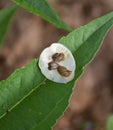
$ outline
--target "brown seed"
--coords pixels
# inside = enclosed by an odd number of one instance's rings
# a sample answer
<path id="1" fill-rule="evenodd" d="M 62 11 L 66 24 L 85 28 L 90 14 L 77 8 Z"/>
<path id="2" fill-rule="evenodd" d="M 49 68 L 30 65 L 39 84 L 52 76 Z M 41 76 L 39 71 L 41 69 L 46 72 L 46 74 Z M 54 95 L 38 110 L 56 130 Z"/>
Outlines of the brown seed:
<path id="1" fill-rule="evenodd" d="M 52 57 L 53 61 L 58 62 L 62 61 L 63 59 L 64 61 L 64 54 L 62 53 L 55 53 Z"/>
<path id="2" fill-rule="evenodd" d="M 52 61 L 53 62 L 49 62 L 48 64 L 48 68 L 49 70 L 53 70 L 57 69 L 58 65 L 58 64 Z"/>
<path id="3" fill-rule="evenodd" d="M 72 72 L 65 67 L 63 66 L 58 66 L 57 70 L 61 76 L 68 77 L 69 77 L 71 73 Z"/>

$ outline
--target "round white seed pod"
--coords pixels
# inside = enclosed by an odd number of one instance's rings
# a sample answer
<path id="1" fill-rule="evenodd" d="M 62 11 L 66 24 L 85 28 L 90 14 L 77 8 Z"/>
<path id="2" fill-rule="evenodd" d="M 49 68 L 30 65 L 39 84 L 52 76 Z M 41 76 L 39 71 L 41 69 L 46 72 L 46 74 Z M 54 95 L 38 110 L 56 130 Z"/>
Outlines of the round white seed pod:
<path id="1" fill-rule="evenodd" d="M 74 77 L 76 65 L 74 58 L 70 50 L 63 45 L 59 43 L 53 43 L 52 45 L 47 48 L 44 49 L 41 54 L 39 58 L 39 68 L 40 68 L 43 75 L 48 79 L 55 82 L 60 83 L 66 83 L 72 80 Z"/>

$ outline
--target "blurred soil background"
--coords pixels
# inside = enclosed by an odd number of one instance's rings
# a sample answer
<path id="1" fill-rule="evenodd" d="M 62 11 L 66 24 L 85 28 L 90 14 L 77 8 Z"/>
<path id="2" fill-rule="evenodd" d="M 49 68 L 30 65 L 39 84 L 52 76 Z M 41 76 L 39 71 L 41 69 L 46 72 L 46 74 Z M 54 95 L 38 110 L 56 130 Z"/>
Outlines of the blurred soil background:
<path id="1" fill-rule="evenodd" d="M 112 28 L 105 39 L 101 49 L 94 60 L 86 67 L 83 75 L 78 81 L 71 97 L 69 106 L 62 117 L 58 121 L 54 127 L 54 130 L 80 130 L 81 124 L 84 124 L 84 122 L 88 122 L 87 128 L 83 129 L 86 130 L 106 130 L 105 127 L 106 121 L 108 117 L 113 111 L 113 28 Z M 68 32 L 56 28 L 50 24 L 38 17 L 21 8 L 20 8 L 16 14 L 11 25 L 6 38 L 3 46 L 0 52 L 0 80 L 6 79 L 14 70 L 23 66 L 29 63 L 33 58 L 37 58 L 43 49 L 51 44 L 51 43 L 56 42 L 63 36 L 68 34 Z M 51 5 L 67 24 L 73 28 L 76 28 L 89 22 L 90 21 L 111 11 L 113 11 L 113 0 L 48 0 Z M 10 0 L 0 0 L 0 9 L 4 8 L 12 4 Z M 92 129 L 93 126 L 96 126 Z"/>

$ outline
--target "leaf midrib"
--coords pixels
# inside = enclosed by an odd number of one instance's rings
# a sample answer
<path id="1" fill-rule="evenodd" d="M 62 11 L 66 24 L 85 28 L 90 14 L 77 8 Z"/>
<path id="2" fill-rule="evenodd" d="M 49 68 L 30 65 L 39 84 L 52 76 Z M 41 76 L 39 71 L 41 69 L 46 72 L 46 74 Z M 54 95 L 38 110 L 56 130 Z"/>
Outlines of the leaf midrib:
<path id="1" fill-rule="evenodd" d="M 34 87 L 30 92 L 29 90 L 29 94 L 28 92 L 25 96 L 24 95 L 22 99 L 18 100 L 15 104 L 16 105 L 13 105 L 9 110 L 8 108 L 9 113 L 11 111 L 18 105 L 25 99 L 35 91 L 36 91 L 36 88 L 37 90 L 40 86 L 41 85 L 48 79 L 44 78 L 42 82 L 38 85 L 35 86 L 37 87 Z M 3 113 L 0 117 L 0 119 L 7 115 L 7 111 L 6 113 Z"/>
<path id="2" fill-rule="evenodd" d="M 73 52 L 74 57 L 77 55 L 75 53 L 82 47 L 83 43 L 88 41 L 90 37 L 92 37 L 94 34 L 95 33 L 105 25 L 110 21 L 113 20 L 113 17 L 111 18 L 101 26 L 95 31 L 90 35 L 89 36 L 81 45 L 77 48 L 75 52 Z M 86 65 L 89 64 L 88 62 Z M 103 39 L 104 39 L 104 38 L 103 37 Z M 97 51 L 98 51 L 98 50 L 97 49 Z M 95 55 L 96 55 L 96 54 L 95 53 Z M 93 58 L 92 57 L 92 59 L 93 59 Z M 83 67 L 84 67 L 84 66 L 83 65 Z"/>

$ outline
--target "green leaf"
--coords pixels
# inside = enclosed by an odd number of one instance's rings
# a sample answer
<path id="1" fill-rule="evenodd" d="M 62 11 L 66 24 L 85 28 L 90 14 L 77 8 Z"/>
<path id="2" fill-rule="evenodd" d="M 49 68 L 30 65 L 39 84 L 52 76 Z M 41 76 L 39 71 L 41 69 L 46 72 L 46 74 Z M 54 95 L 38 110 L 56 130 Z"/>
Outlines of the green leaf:
<path id="1" fill-rule="evenodd" d="M 17 9 L 17 6 L 12 6 L 8 7 L 4 9 L 3 8 L 0 12 L 0 46 L 2 44 L 3 40 L 8 29 L 9 23 L 10 25 L 11 20 Z"/>
<path id="2" fill-rule="evenodd" d="M 46 0 L 11 0 L 14 2 L 18 5 L 21 6 L 30 12 L 41 17 L 45 20 L 51 23 L 57 27 L 68 31 L 72 31 L 72 29 L 66 24 L 62 21 L 62 20 L 55 12 L 50 6 Z"/>
<path id="3" fill-rule="evenodd" d="M 112 115 L 108 118 L 106 126 L 106 130 L 113 130 L 113 115 Z"/>
<path id="4" fill-rule="evenodd" d="M 35 58 L 28 66 L 19 70 L 12 74 L 7 80 L 0 82 L 0 113 L 1 117 L 0 122 L 0 129 L 5 130 L 51 130 L 51 128 L 59 117 L 64 111 L 68 105 L 68 103 L 70 96 L 71 96 L 73 87 L 78 77 L 82 74 L 84 66 L 90 62 L 94 57 L 102 42 L 105 35 L 110 28 L 113 24 L 113 12 L 102 17 L 97 19 L 86 25 L 79 28 L 72 32 L 68 35 L 67 36 L 60 39 L 59 42 L 63 44 L 69 48 L 73 54 L 76 61 L 77 67 L 74 80 L 66 84 L 62 84 L 56 83 L 53 82 L 48 80 L 42 75 L 38 66 L 38 62 Z"/>

